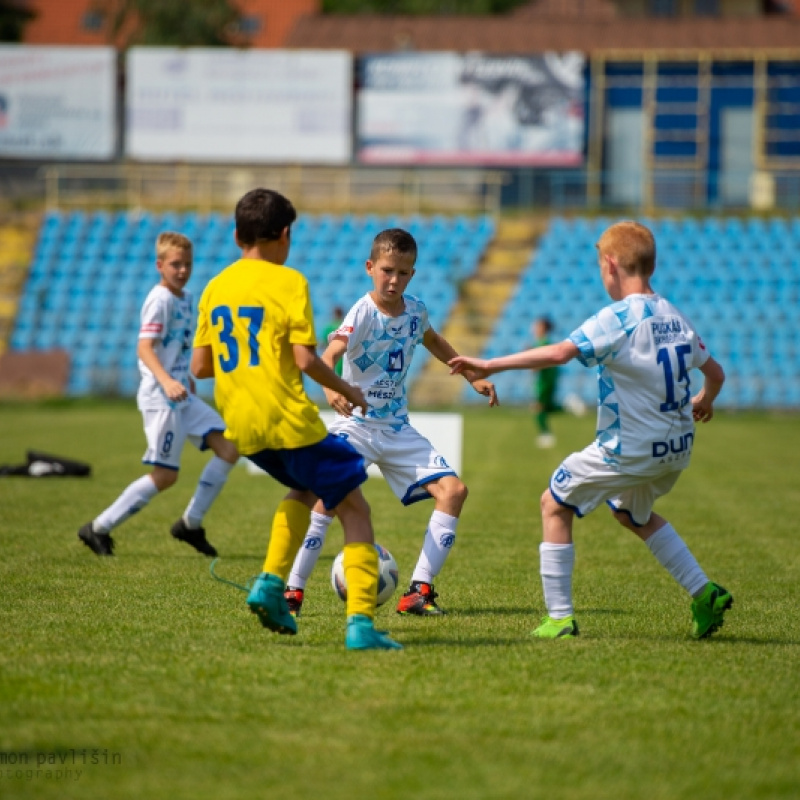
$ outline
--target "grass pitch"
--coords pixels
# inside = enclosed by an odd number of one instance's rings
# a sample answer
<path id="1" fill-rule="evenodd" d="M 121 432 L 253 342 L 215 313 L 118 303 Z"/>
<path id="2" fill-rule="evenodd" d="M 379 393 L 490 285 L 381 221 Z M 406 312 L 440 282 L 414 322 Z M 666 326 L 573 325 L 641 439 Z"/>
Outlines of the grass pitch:
<path id="1" fill-rule="evenodd" d="M 100 560 L 79 542 L 75 532 L 141 473 L 144 444 L 138 412 L 130 403 L 0 406 L 0 463 L 20 463 L 29 447 L 91 462 L 92 479 L 0 478 L 0 581 L 3 645 L 0 651 L 0 795 L 4 798 L 230 798 L 279 797 L 586 800 L 800 797 L 800 595 L 797 514 L 800 503 L 800 417 L 771 415 L 722 415 L 698 430 L 693 464 L 657 509 L 674 523 L 709 575 L 732 591 L 736 601 L 721 632 L 705 642 L 691 641 L 689 601 L 642 545 L 601 510 L 576 524 L 575 602 L 582 635 L 576 641 L 546 642 L 528 636 L 544 612 L 538 570 L 538 499 L 560 457 L 590 441 L 594 420 L 558 417 L 556 450 L 538 451 L 530 414 L 509 408 L 466 410 L 463 476 L 470 490 L 454 551 L 436 586 L 450 615 L 436 620 L 395 616 L 392 601 L 379 611 L 378 622 L 407 647 L 400 653 L 347 653 L 343 647 L 344 608 L 329 586 L 329 569 L 343 539 L 335 524 L 309 587 L 298 637 L 268 634 L 246 610 L 244 594 L 210 579 L 207 560 L 169 537 L 169 526 L 183 511 L 206 457 L 188 448 L 179 484 L 115 532 L 117 558 Z M 273 509 L 284 491 L 268 478 L 250 476 L 238 468 L 205 521 L 210 539 L 220 550 L 219 573 L 241 584 L 260 570 Z M 396 556 L 404 585 L 417 556 L 431 503 L 402 508 L 379 478 L 365 486 L 379 540 Z"/>

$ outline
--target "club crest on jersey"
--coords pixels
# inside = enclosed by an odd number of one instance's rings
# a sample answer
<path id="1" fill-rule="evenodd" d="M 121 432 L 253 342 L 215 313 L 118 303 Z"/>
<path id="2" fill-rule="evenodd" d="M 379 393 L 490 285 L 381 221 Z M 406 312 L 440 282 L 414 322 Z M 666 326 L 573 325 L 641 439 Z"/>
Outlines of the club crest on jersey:
<path id="1" fill-rule="evenodd" d="M 410 329 L 410 335 L 413 336 L 416 332 L 419 325 L 419 318 L 416 316 L 412 316 L 409 323 Z"/>
<path id="2" fill-rule="evenodd" d="M 557 486 L 562 488 L 569 484 L 572 478 L 571 472 L 561 465 L 556 472 L 553 479 L 553 483 Z"/>
<path id="3" fill-rule="evenodd" d="M 404 364 L 404 356 L 402 350 L 397 350 L 388 353 L 387 372 L 398 372 L 402 371 Z"/>

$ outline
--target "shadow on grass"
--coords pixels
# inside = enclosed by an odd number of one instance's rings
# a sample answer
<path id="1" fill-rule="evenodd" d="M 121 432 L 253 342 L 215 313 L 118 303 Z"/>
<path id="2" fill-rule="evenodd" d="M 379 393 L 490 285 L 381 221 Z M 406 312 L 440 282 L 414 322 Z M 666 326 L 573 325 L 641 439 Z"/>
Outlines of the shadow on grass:
<path id="1" fill-rule="evenodd" d="M 482 607 L 469 607 L 461 609 L 449 608 L 447 616 L 458 617 L 475 617 L 495 615 L 505 615 L 530 614 L 538 619 L 546 613 L 542 607 L 529 607 L 509 606 L 501 607 L 484 606 Z M 629 615 L 631 611 L 620 609 L 586 609 L 582 608 L 575 615 L 579 617 L 594 615 Z"/>
<path id="2" fill-rule="evenodd" d="M 716 635 L 702 640 L 701 639 L 700 644 L 705 645 L 712 643 L 721 645 L 726 644 L 741 644 L 761 646 L 777 646 L 800 647 L 800 641 L 769 638 L 742 637 L 733 635 Z"/>
<path id="3" fill-rule="evenodd" d="M 530 607 L 509 606 L 503 607 L 497 607 L 488 606 L 477 608 L 473 607 L 467 608 L 448 608 L 444 618 L 475 617 L 502 615 L 534 614 L 538 619 L 538 614 Z"/>
<path id="4" fill-rule="evenodd" d="M 517 646 L 528 641 L 535 643 L 537 640 L 533 637 L 526 636 L 516 637 L 479 637 L 468 639 L 463 638 L 433 637 L 418 638 L 412 635 L 407 635 L 406 631 L 393 630 L 390 634 L 406 647 L 420 648 L 446 646 L 456 648 L 467 648 L 471 649 L 479 647 L 499 647 L 506 648 L 512 646 Z"/>

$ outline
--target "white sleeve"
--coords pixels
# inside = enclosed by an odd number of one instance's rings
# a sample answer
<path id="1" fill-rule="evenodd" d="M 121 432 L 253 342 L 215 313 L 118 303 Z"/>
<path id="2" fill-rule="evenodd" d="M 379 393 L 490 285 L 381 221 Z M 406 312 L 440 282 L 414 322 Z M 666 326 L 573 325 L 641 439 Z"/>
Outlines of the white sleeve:
<path id="1" fill-rule="evenodd" d="M 420 309 L 421 325 L 421 330 L 423 335 L 428 330 L 431 328 L 431 324 L 427 307 L 424 302 L 418 301 Z"/>
<path id="2" fill-rule="evenodd" d="M 361 303 L 355 303 L 347 313 L 340 327 L 331 333 L 328 338 L 329 343 L 334 337 L 342 337 L 347 339 L 347 349 L 349 350 L 359 342 L 363 336 L 364 323 L 366 319 L 366 306 Z"/>
<path id="3" fill-rule="evenodd" d="M 596 366 L 614 357 L 626 342 L 633 328 L 622 324 L 620 317 L 611 307 L 605 307 L 599 312 L 585 321 L 579 328 L 572 332 L 568 338 L 580 351 L 578 359 L 581 364 L 588 367 Z"/>
<path id="4" fill-rule="evenodd" d="M 161 339 L 166 331 L 169 317 L 169 298 L 158 292 L 152 292 L 146 299 L 141 312 L 141 323 L 138 339 Z"/>

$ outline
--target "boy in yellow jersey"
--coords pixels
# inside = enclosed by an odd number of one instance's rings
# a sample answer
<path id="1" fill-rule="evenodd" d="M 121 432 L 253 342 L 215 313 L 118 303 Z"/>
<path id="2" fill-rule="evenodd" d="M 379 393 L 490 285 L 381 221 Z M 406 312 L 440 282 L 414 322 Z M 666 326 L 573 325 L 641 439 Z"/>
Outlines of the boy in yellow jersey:
<path id="1" fill-rule="evenodd" d="M 290 201 L 275 191 L 255 188 L 240 199 L 235 209 L 236 241 L 243 255 L 208 284 L 198 306 L 198 322 L 191 365 L 196 378 L 215 377 L 215 399 L 227 427 L 224 436 L 234 442 L 239 452 L 290 489 L 275 514 L 264 567 L 246 601 L 265 627 L 282 634 L 296 634 L 297 626 L 284 597 L 285 581 L 308 526 L 310 510 L 318 497 L 338 515 L 345 533 L 344 566 L 348 588 L 346 645 L 348 649 L 401 649 L 401 645 L 374 628 L 378 578 L 378 562 L 369 508 L 359 488 L 367 477 L 363 459 L 346 440 L 327 433 L 318 411 L 304 392 L 301 373 L 344 396 L 352 409 L 368 410 L 363 393 L 337 376 L 316 354 L 313 318 L 307 281 L 299 272 L 284 266 L 290 247 L 290 231 L 297 214 Z"/>

